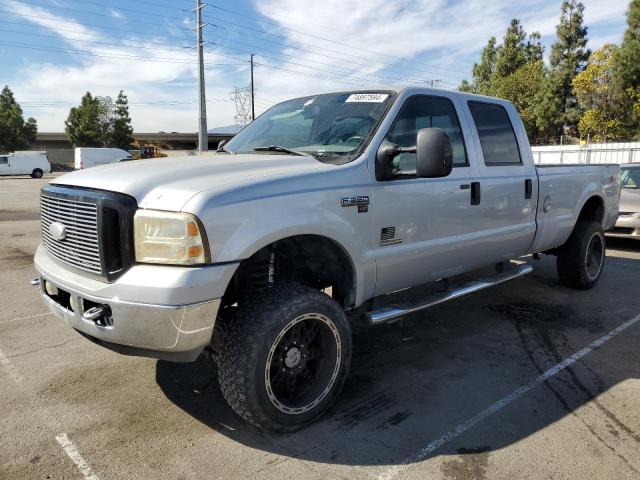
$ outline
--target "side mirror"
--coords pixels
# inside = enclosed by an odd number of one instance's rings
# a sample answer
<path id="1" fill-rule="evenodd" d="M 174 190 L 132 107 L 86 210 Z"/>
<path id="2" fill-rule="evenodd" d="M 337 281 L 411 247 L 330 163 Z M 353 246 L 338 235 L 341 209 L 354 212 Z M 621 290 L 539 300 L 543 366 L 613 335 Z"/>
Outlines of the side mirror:
<path id="1" fill-rule="evenodd" d="M 227 141 L 226 139 L 222 139 L 218 144 L 216 151 L 219 152 L 223 151 L 222 147 L 227 143 Z"/>
<path id="2" fill-rule="evenodd" d="M 416 176 L 424 178 L 433 178 L 446 177 L 451 173 L 453 165 L 453 154 L 449 136 L 440 128 L 427 128 L 417 131 L 416 146 L 412 147 L 401 147 L 385 139 L 378 150 L 376 157 L 376 180 L 381 181 L 395 178 L 393 162 L 394 157 L 401 153 L 416 153 Z"/>
<path id="3" fill-rule="evenodd" d="M 416 152 L 416 176 L 424 178 L 435 178 L 446 177 L 452 172 L 453 164 L 453 153 L 451 143 L 449 137 L 442 129 L 436 128 L 426 128 L 417 131 Z"/>

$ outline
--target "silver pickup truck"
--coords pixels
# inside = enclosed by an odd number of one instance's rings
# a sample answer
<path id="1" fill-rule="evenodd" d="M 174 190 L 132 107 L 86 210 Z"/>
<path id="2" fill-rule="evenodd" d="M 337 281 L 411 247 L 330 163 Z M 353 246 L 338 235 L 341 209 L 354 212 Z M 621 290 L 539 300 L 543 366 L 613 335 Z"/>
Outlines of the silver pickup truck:
<path id="1" fill-rule="evenodd" d="M 40 277 L 34 281 L 51 311 L 88 339 L 120 353 L 191 362 L 204 353 L 216 360 L 221 393 L 239 415 L 262 429 L 291 432 L 315 420 L 337 397 L 349 371 L 352 323 L 384 324 L 430 306 L 518 277 L 532 271 L 529 263 L 510 261 L 528 254 L 556 254 L 559 278 L 565 286 L 588 290 L 599 280 L 605 259 L 604 231 L 612 228 L 618 216 L 620 185 L 618 166 L 585 166 L 535 167 L 524 127 L 514 107 L 506 101 L 450 91 L 410 88 L 321 94 L 290 100 L 272 107 L 212 156 L 158 159 L 102 166 L 56 178 L 41 191 L 42 243 L 34 258 Z"/>

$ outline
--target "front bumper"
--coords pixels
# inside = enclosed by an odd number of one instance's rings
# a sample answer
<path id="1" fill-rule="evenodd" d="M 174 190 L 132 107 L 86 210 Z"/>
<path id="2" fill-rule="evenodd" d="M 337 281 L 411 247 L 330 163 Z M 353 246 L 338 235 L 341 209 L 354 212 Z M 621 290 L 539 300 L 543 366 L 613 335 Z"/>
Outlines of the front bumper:
<path id="1" fill-rule="evenodd" d="M 222 295 L 236 268 L 235 264 L 194 268 L 166 266 L 136 265 L 111 284 L 84 277 L 65 268 L 41 246 L 36 253 L 35 266 L 41 276 L 40 287 L 41 294 L 50 311 L 85 336 L 99 344 L 121 353 L 181 362 L 193 361 L 210 342 Z M 97 304 L 111 315 L 95 320 L 87 319 L 86 311 Z M 63 294 L 52 295 L 46 291 L 48 283 L 49 291 L 57 291 Z"/>
<path id="2" fill-rule="evenodd" d="M 627 214 L 619 216 L 614 228 L 606 233 L 608 235 L 614 237 L 640 239 L 640 213 L 637 212 L 630 215 Z"/>

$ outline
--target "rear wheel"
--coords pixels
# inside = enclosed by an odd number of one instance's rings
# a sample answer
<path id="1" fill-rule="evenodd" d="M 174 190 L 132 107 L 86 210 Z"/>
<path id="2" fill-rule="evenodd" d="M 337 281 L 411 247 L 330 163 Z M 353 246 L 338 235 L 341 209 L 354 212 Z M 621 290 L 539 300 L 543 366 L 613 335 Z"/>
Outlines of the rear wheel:
<path id="1" fill-rule="evenodd" d="M 32 178 L 42 178 L 43 174 L 43 171 L 40 169 L 34 169 L 31 175 Z"/>
<path id="2" fill-rule="evenodd" d="M 557 269 L 561 283 L 568 287 L 585 290 L 594 287 L 600 278 L 603 269 L 606 253 L 606 245 L 604 233 L 601 224 L 595 221 L 579 221 L 569 239 L 560 249 L 557 258 Z"/>
<path id="3" fill-rule="evenodd" d="M 323 414 L 338 396 L 348 373 L 351 353 L 351 334 L 348 321 L 340 305 L 328 296 L 316 290 L 299 285 L 275 286 L 260 293 L 257 298 L 241 308 L 231 325 L 228 338 L 219 360 L 219 380 L 223 395 L 235 412 L 261 429 L 279 432 L 294 431 L 307 425 Z"/>

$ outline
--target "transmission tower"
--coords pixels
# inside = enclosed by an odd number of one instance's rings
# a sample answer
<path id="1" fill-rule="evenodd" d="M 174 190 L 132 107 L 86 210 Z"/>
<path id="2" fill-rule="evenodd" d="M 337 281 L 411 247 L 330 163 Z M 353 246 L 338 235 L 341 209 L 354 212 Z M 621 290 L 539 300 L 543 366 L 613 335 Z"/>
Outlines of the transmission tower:
<path id="1" fill-rule="evenodd" d="M 234 117 L 236 125 L 246 125 L 252 121 L 252 101 L 251 103 L 252 96 L 251 87 L 237 87 L 237 85 L 231 93 L 231 99 L 234 101 L 236 109 L 236 114 Z"/>

